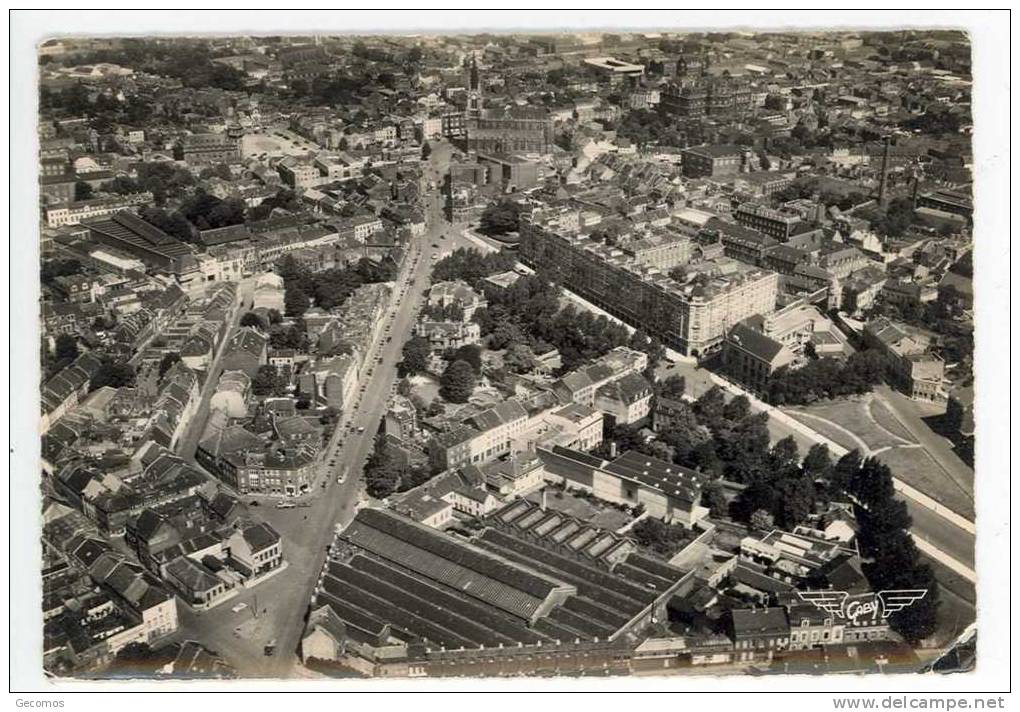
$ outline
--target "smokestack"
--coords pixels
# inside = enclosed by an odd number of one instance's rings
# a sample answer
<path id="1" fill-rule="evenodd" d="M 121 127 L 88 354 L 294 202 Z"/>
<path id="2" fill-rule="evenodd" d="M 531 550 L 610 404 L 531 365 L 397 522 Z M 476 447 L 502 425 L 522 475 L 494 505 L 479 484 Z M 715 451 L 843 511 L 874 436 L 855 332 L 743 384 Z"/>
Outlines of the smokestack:
<path id="1" fill-rule="evenodd" d="M 919 186 L 919 178 L 918 174 L 915 169 L 913 177 L 912 200 L 913 208 L 916 209 L 917 205 Z"/>
<path id="2" fill-rule="evenodd" d="M 543 488 L 542 492 L 541 505 L 541 511 L 546 511 L 547 505 L 547 489 Z"/>
<path id="3" fill-rule="evenodd" d="M 886 201 L 886 196 L 888 172 L 888 166 L 890 154 L 890 136 L 884 136 L 884 148 L 878 199 L 880 205 L 885 205 Z"/>
<path id="4" fill-rule="evenodd" d="M 609 454 L 610 458 L 615 459 L 617 456 L 617 445 L 615 441 L 611 441 L 609 445 Z"/>

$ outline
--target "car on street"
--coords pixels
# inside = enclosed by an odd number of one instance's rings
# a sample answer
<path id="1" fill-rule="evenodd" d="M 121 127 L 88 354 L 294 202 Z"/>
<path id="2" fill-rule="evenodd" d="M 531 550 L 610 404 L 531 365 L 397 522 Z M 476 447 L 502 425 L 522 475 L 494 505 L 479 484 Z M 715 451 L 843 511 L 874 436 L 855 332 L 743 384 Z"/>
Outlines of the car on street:
<path id="1" fill-rule="evenodd" d="M 235 613 L 237 613 L 247 608 L 248 604 L 241 601 L 230 609 Z"/>
<path id="2" fill-rule="evenodd" d="M 286 502 L 280 501 L 282 502 L 277 503 L 276 508 L 279 509 L 289 509 L 296 508 L 296 505 L 292 502 Z"/>
<path id="3" fill-rule="evenodd" d="M 249 506 L 252 507 L 256 507 L 260 506 L 259 502 L 257 500 L 253 500 L 249 502 Z"/>
<path id="4" fill-rule="evenodd" d="M 359 426 L 357 430 L 357 431 L 359 434 L 363 434 L 365 431 L 365 427 L 363 426 Z"/>

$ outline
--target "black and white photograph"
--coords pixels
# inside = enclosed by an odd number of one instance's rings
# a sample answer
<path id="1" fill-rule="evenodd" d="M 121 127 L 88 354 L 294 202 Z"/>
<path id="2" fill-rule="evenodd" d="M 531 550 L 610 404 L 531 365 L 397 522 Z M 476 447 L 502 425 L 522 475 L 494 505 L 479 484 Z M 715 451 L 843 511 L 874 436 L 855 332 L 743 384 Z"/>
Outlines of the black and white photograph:
<path id="1" fill-rule="evenodd" d="M 29 359 L 17 370 L 12 461 L 11 556 L 28 562 L 23 627 L 37 689 L 245 689 L 250 683 L 343 692 L 387 683 L 401 689 L 535 690 L 558 683 L 589 691 L 649 683 L 657 689 L 837 689 L 896 681 L 893 690 L 966 690 L 977 673 L 1008 665 L 1009 383 L 1008 61 L 977 67 L 979 40 L 967 23 L 1009 25 L 1009 11 L 896 19 L 897 12 L 747 24 L 743 14 L 603 13 L 591 27 L 570 12 L 500 21 L 482 11 L 453 20 L 380 11 L 349 23 L 344 12 L 257 14 L 181 10 L 192 30 L 86 12 L 79 27 L 38 10 L 23 65 L 26 87 L 11 212 L 21 214 L 10 336 Z M 981 70 L 1000 93 L 976 109 Z M 1008 671 L 973 689 L 1008 690 Z M 990 693 L 969 708 L 998 709 Z M 995 549 L 979 568 L 978 544 Z"/>

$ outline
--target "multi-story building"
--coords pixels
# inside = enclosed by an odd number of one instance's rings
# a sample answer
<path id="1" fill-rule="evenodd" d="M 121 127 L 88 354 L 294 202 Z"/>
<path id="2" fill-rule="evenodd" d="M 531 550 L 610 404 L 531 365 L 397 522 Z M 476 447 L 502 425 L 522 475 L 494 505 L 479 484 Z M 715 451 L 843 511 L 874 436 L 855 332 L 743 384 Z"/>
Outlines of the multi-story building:
<path id="1" fill-rule="evenodd" d="M 639 263 L 667 272 L 674 267 L 685 264 L 690 260 L 692 247 L 691 241 L 685 237 L 673 234 L 658 234 L 652 233 L 642 238 L 631 241 L 620 246 L 624 253 L 630 255 Z"/>
<path id="2" fill-rule="evenodd" d="M 304 190 L 319 184 L 321 180 L 320 169 L 313 163 L 303 163 L 289 156 L 278 164 L 277 169 L 284 183 L 294 189 Z"/>
<path id="3" fill-rule="evenodd" d="M 753 314 L 769 314 L 774 311 L 780 276 L 773 272 L 742 266 L 734 262 L 729 263 L 724 273 L 699 275 L 685 284 L 680 284 L 658 270 L 638 264 L 621 250 L 591 241 L 581 236 L 555 232 L 522 217 L 520 255 L 526 264 L 550 268 L 560 283 L 617 317 L 657 337 L 667 346 L 687 355 L 702 358 L 717 350 L 730 326 Z"/>
<path id="4" fill-rule="evenodd" d="M 790 635 L 789 650 L 804 650 L 832 645 L 838 645 L 844 643 L 844 631 L 845 627 L 841 620 L 834 619 L 833 615 L 813 604 L 804 603 L 788 606 L 788 616 L 790 627 Z"/>
<path id="5" fill-rule="evenodd" d="M 660 108 L 669 114 L 686 119 L 698 119 L 706 117 L 739 116 L 748 113 L 752 107 L 752 93 L 749 85 L 740 80 L 722 77 L 714 77 L 668 83 L 662 90 Z"/>
<path id="6" fill-rule="evenodd" d="M 787 241 L 794 229 L 801 221 L 801 216 L 794 212 L 786 212 L 769 208 L 763 205 L 752 203 L 743 203 L 734 212 L 734 218 L 741 225 L 756 230 L 781 242 Z"/>
<path id="7" fill-rule="evenodd" d="M 199 165 L 213 163 L 230 163 L 237 162 L 241 159 L 240 145 L 239 141 L 225 134 L 217 133 L 206 133 L 204 134 L 195 134 L 184 137 L 181 146 L 185 162 L 189 165 Z"/>
<path id="8" fill-rule="evenodd" d="M 624 61 L 611 57 L 594 57 L 583 60 L 583 64 L 611 83 L 618 84 L 627 81 L 635 82 L 643 76 L 645 69 L 643 65 Z"/>
<path id="9" fill-rule="evenodd" d="M 684 176 L 691 178 L 712 178 L 736 175 L 742 172 L 749 172 L 751 167 L 751 153 L 749 149 L 736 145 L 722 144 L 720 145 L 706 145 L 687 148 L 682 151 L 682 169 Z"/>
<path id="10" fill-rule="evenodd" d="M 788 648 L 790 643 L 790 625 L 786 610 L 780 607 L 736 609 L 731 611 L 732 621 L 731 635 L 738 661 L 771 660 L 775 654 Z"/>
<path id="11" fill-rule="evenodd" d="M 470 321 L 477 310 L 485 307 L 487 303 L 484 297 L 480 295 L 466 283 L 462 281 L 447 281 L 434 284 L 429 291 L 428 306 L 435 308 L 459 307 L 463 312 L 463 321 Z"/>
<path id="12" fill-rule="evenodd" d="M 724 254 L 728 257 L 750 265 L 763 266 L 766 257 L 773 248 L 777 246 L 776 240 L 756 230 L 714 217 L 708 220 L 698 234 L 698 241 L 703 244 L 709 244 L 718 243 L 722 245 Z"/>
<path id="13" fill-rule="evenodd" d="M 795 354 L 781 342 L 742 321 L 733 326 L 726 335 L 722 355 L 723 370 L 728 374 L 753 390 L 761 393 L 767 389 L 768 381 L 777 370 L 792 363 L 795 359 Z"/>
<path id="14" fill-rule="evenodd" d="M 45 210 L 45 218 L 48 226 L 54 227 L 79 224 L 82 220 L 99 217 L 137 206 L 153 204 L 153 196 L 149 191 L 135 194 L 113 198 L 102 198 L 47 206 Z"/>
<path id="15" fill-rule="evenodd" d="M 596 409 L 603 412 L 610 418 L 612 424 L 634 424 L 646 418 L 649 414 L 653 392 L 651 386 L 641 374 L 630 372 L 619 379 L 601 387 L 596 391 L 594 404 Z"/>
<path id="16" fill-rule="evenodd" d="M 870 322 L 865 327 L 863 334 L 864 343 L 870 347 L 879 349 L 886 357 L 893 383 L 912 399 L 944 403 L 948 398 L 944 384 L 945 363 L 931 348 L 930 340 L 924 335 L 916 332 L 912 333 L 908 328 L 883 317 Z"/>
<path id="17" fill-rule="evenodd" d="M 504 110 L 485 110 L 475 119 L 468 118 L 466 130 L 468 150 L 503 153 L 525 152 L 548 153 L 552 146 L 553 134 L 553 120 L 548 110 L 542 107 L 524 106 L 515 106 Z"/>

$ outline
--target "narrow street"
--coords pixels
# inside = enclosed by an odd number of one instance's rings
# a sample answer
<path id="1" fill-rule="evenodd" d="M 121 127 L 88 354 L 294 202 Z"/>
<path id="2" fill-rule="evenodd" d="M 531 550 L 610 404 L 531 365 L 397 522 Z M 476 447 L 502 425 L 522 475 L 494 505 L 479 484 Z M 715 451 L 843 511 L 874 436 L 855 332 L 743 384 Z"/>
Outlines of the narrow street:
<path id="1" fill-rule="evenodd" d="M 254 278 L 249 278 L 238 282 L 237 300 L 225 334 L 207 371 L 206 379 L 202 386 L 199 405 L 184 434 L 177 443 L 177 454 L 185 460 L 193 461 L 195 454 L 209 415 L 209 403 L 222 372 L 221 360 L 227 346 L 236 331 L 241 317 L 252 304 L 254 285 Z"/>

